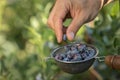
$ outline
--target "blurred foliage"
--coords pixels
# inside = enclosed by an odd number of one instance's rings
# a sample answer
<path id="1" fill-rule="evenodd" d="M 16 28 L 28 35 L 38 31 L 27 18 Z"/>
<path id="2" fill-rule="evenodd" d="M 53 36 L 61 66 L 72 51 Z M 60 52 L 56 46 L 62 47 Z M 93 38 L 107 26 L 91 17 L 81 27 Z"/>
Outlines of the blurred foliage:
<path id="1" fill-rule="evenodd" d="M 81 74 L 75 75 L 68 74 L 61 71 L 56 65 L 53 60 L 45 61 L 46 57 L 48 57 L 53 49 L 61 45 L 56 42 L 56 39 L 54 33 L 50 30 L 46 24 L 47 18 L 49 14 L 49 11 L 52 6 L 54 2 L 53 0 L 0 0 L 0 80 L 81 80 L 79 79 L 85 80 L 89 80 L 90 78 L 89 72 L 87 71 Z M 93 22 L 94 26 L 92 25 L 86 25 L 81 28 L 78 33 L 75 40 L 76 42 L 79 41 L 84 42 L 95 45 L 99 50 L 100 51 L 99 56 L 102 56 L 118 54 L 120 53 L 120 14 L 118 1 L 115 2 L 110 4 L 103 8 L 100 12 L 100 13 Z M 97 63 L 97 61 L 94 65 L 95 68 L 102 76 L 104 80 L 120 80 L 120 72 L 118 71 L 113 70 L 109 68 L 103 63 Z M 65 24 L 69 24 L 70 21 L 69 21 Z"/>

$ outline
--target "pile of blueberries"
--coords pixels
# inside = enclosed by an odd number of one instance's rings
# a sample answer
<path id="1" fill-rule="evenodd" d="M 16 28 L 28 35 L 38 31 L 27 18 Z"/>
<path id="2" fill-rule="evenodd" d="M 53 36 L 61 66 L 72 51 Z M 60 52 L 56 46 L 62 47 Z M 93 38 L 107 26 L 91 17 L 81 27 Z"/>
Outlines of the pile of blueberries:
<path id="1" fill-rule="evenodd" d="M 95 50 L 91 47 L 84 44 L 76 44 L 72 45 L 64 46 L 65 52 L 63 53 L 57 54 L 55 55 L 55 59 L 65 61 L 77 61 L 86 60 L 92 58 L 95 54 Z"/>

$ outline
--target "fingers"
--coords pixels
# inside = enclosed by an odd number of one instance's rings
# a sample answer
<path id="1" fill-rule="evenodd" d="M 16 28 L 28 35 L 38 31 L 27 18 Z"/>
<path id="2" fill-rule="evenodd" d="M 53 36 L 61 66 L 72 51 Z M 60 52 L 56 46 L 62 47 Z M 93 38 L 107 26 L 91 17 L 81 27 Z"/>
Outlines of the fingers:
<path id="1" fill-rule="evenodd" d="M 50 15 L 49 15 L 47 23 L 50 28 L 54 30 L 54 25 L 53 18 L 54 14 L 55 10 L 54 12 L 54 6 L 53 9 L 51 11 Z"/>
<path id="2" fill-rule="evenodd" d="M 62 42 L 62 37 L 63 35 L 62 28 L 63 30 L 62 21 L 61 19 L 57 19 L 56 23 L 55 21 L 54 29 L 57 39 L 58 43 Z"/>
<path id="3" fill-rule="evenodd" d="M 72 41 L 74 38 L 76 34 L 79 29 L 85 22 L 83 15 L 82 17 L 76 16 L 75 16 L 72 21 L 67 30 L 67 34 L 66 32 L 68 40 Z"/>
<path id="4" fill-rule="evenodd" d="M 82 25 L 87 22 L 93 20 L 98 13 L 100 5 L 96 4 L 100 2 L 99 0 L 94 0 L 94 2 L 92 2 L 89 0 L 56 0 L 56 2 L 48 19 L 48 25 L 51 26 L 49 27 L 53 29 L 56 35 L 58 43 L 59 41 L 59 44 L 62 40 L 63 32 L 64 34 L 66 33 L 68 40 L 71 40 L 69 41 L 73 40 L 77 32 Z M 62 30 L 64 30 L 63 25 L 63 21 L 67 18 L 71 18 L 71 16 L 73 20 L 65 31 Z M 83 4 L 87 3 L 86 4 L 86 5 Z"/>
<path id="5" fill-rule="evenodd" d="M 55 34 L 56 34 L 57 40 L 59 43 L 62 42 L 63 30 L 63 21 L 67 13 L 67 11 L 66 7 L 62 4 L 59 3 L 59 4 L 57 4 L 58 2 L 57 1 L 48 19 L 48 24 L 50 27 L 51 28 L 54 30 Z"/>

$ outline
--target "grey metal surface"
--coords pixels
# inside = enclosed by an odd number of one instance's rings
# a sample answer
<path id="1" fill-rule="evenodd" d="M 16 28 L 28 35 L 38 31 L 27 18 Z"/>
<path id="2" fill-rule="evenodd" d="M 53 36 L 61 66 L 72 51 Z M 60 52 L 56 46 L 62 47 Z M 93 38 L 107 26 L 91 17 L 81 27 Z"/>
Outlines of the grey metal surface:
<path id="1" fill-rule="evenodd" d="M 57 64 L 60 68 L 61 69 L 66 72 L 69 73 L 74 74 L 81 73 L 89 69 L 91 65 L 92 65 L 98 54 L 98 49 L 96 48 L 92 45 L 86 44 L 88 46 L 94 49 L 95 51 L 95 55 L 92 57 L 88 59 L 79 61 L 73 61 L 75 62 L 69 61 L 64 61 L 60 60 L 54 58 L 56 54 L 63 54 L 65 51 L 64 46 L 56 49 L 52 52 L 51 56 L 54 60 L 55 59 L 55 60 Z M 75 44 L 70 44 L 73 45 Z"/>

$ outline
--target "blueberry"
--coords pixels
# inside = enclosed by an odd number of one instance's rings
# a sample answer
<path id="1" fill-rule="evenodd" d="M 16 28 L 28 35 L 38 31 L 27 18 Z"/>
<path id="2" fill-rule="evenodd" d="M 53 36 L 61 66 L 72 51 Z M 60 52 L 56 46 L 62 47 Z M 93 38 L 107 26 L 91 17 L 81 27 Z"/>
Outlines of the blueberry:
<path id="1" fill-rule="evenodd" d="M 90 52 L 89 57 L 93 57 L 94 55 L 94 53 L 90 51 L 89 54 Z"/>
<path id="2" fill-rule="evenodd" d="M 64 46 L 65 52 L 66 53 L 58 54 L 54 57 L 56 58 L 54 59 L 57 59 L 65 61 L 79 61 L 88 59 L 94 56 L 95 54 L 95 50 L 94 49 L 83 44 L 75 44 L 77 45 L 72 45 Z"/>
<path id="3" fill-rule="evenodd" d="M 84 53 L 81 54 L 82 60 L 83 60 L 88 56 Z"/>
<path id="4" fill-rule="evenodd" d="M 56 54 L 55 59 L 59 59 L 59 55 L 57 55 Z"/>
<path id="5" fill-rule="evenodd" d="M 67 55 L 71 54 L 71 51 L 70 50 L 66 52 Z"/>
<path id="6" fill-rule="evenodd" d="M 80 54 L 74 54 L 72 61 L 77 61 L 81 60 L 81 58 Z"/>
<path id="7" fill-rule="evenodd" d="M 61 55 L 59 54 L 58 53 L 55 57 L 55 59 L 63 60 L 61 59 L 63 59 Z"/>
<path id="8" fill-rule="evenodd" d="M 67 58 L 71 59 L 72 57 L 70 53 L 69 55 L 68 53 Z"/>
<path id="9" fill-rule="evenodd" d="M 86 46 L 85 45 L 82 45 L 78 46 L 78 51 L 80 52 L 84 52 L 86 50 Z"/>
<path id="10" fill-rule="evenodd" d="M 69 61 L 69 59 L 68 58 L 64 58 L 63 61 Z"/>
<path id="11" fill-rule="evenodd" d="M 95 54 L 95 50 L 93 48 L 92 50 L 91 48 L 90 53 Z"/>
<path id="12" fill-rule="evenodd" d="M 63 38 L 63 40 L 66 41 L 67 39 L 67 37 L 64 33 Z"/>
<path id="13" fill-rule="evenodd" d="M 76 50 L 74 50 L 70 52 L 72 53 L 70 54 L 76 54 L 80 53 Z"/>
<path id="14" fill-rule="evenodd" d="M 76 61 L 79 61 L 83 59 L 81 57 L 77 57 Z"/>
<path id="15" fill-rule="evenodd" d="M 88 57 L 89 55 L 89 51 L 87 50 L 86 49 L 85 53 Z"/>
<path id="16" fill-rule="evenodd" d="M 77 50 L 75 46 L 73 46 L 72 45 L 71 50 Z"/>
<path id="17" fill-rule="evenodd" d="M 82 46 L 79 46 L 77 47 L 79 51 L 82 51 L 82 47 L 81 49 Z"/>
<path id="18" fill-rule="evenodd" d="M 60 55 L 62 59 L 66 57 L 66 55 L 64 54 L 60 54 Z"/>

